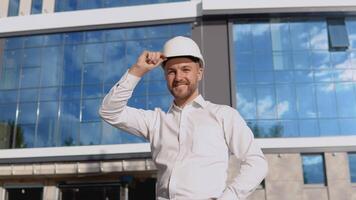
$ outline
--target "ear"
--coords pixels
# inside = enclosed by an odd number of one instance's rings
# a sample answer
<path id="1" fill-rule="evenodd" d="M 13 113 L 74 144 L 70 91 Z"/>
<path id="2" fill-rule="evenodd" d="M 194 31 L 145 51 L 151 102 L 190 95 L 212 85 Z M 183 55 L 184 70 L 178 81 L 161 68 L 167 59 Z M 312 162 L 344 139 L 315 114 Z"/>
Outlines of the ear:
<path id="1" fill-rule="evenodd" d="M 199 81 L 202 80 L 204 69 L 204 68 L 200 66 L 200 63 L 199 65 L 198 68 L 199 66 L 198 73 L 198 79 Z"/>

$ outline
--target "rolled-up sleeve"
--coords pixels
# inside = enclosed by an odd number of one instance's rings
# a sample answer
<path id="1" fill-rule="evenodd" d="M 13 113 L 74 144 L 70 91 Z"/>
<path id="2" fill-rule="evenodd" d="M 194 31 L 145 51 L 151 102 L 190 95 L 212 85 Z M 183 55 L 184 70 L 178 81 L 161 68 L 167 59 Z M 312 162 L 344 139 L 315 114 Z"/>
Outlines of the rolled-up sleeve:
<path id="1" fill-rule="evenodd" d="M 236 177 L 234 177 L 233 182 L 229 185 L 228 185 L 223 194 L 218 200 L 243 200 L 247 198 L 257 187 L 262 181 L 266 177 L 268 169 L 268 165 L 266 160 L 260 148 L 256 143 L 252 132 L 238 112 L 232 108 L 228 108 L 225 110 L 223 123 L 225 134 L 225 138 L 230 151 L 241 163 L 240 170 Z"/>

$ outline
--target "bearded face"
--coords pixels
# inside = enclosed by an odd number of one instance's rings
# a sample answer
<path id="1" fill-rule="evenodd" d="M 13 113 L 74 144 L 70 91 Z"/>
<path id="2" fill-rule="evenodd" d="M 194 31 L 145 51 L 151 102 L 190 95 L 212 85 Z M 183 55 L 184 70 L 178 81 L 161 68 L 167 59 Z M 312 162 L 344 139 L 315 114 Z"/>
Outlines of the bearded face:
<path id="1" fill-rule="evenodd" d="M 165 76 L 167 81 L 167 85 L 170 92 L 174 97 L 176 103 L 182 101 L 184 102 L 198 95 L 198 84 L 202 77 L 202 72 L 203 70 L 197 62 L 193 62 L 191 59 L 183 57 L 173 58 L 169 59 L 165 65 Z"/>

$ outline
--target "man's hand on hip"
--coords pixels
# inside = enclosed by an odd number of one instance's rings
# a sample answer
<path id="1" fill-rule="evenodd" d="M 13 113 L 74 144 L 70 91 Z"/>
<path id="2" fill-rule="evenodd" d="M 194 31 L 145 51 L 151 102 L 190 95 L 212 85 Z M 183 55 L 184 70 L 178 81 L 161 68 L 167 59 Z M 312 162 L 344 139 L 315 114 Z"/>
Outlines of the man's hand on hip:
<path id="1" fill-rule="evenodd" d="M 136 76 L 141 77 L 146 73 L 151 70 L 159 66 L 162 62 L 166 60 L 165 56 L 160 52 L 143 51 L 141 54 L 138 58 L 136 64 L 135 64 L 129 69 L 129 73 L 130 73 Z"/>

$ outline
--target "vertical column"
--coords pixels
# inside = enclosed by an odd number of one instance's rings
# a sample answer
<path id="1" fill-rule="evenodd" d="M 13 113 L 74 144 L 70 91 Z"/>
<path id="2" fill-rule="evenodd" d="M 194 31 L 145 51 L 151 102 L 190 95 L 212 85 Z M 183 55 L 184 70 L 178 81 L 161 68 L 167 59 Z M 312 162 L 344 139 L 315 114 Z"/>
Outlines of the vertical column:
<path id="1" fill-rule="evenodd" d="M 123 184 L 122 186 L 121 184 L 120 191 L 120 200 L 128 200 L 129 198 L 129 191 L 128 186 L 127 184 Z"/>
<path id="2" fill-rule="evenodd" d="M 9 4 L 9 0 L 1 0 L 0 3 L 0 18 L 4 18 L 7 17 L 8 10 Z"/>
<path id="3" fill-rule="evenodd" d="M 19 16 L 21 16 L 30 15 L 31 11 L 32 0 L 20 0 L 19 11 Z"/>
<path id="4" fill-rule="evenodd" d="M 268 161 L 269 165 L 269 171 L 267 176 L 265 180 L 265 185 L 266 195 L 268 200 L 303 200 L 303 179 L 301 163 L 301 158 L 299 154 L 267 154 L 266 157 Z"/>
<path id="5" fill-rule="evenodd" d="M 55 0 L 43 0 L 42 14 L 43 13 L 53 13 L 55 8 Z"/>
<path id="6" fill-rule="evenodd" d="M 57 200 L 59 197 L 59 190 L 55 183 L 50 181 L 47 181 L 45 185 L 43 191 L 43 199 L 46 200 Z"/>
<path id="7" fill-rule="evenodd" d="M 343 152 L 339 152 L 337 153 L 325 153 L 325 158 L 326 172 L 327 182 L 328 188 L 329 200 L 333 200 L 348 199 L 351 197 L 351 184 L 349 171 L 348 164 L 347 153 Z"/>

